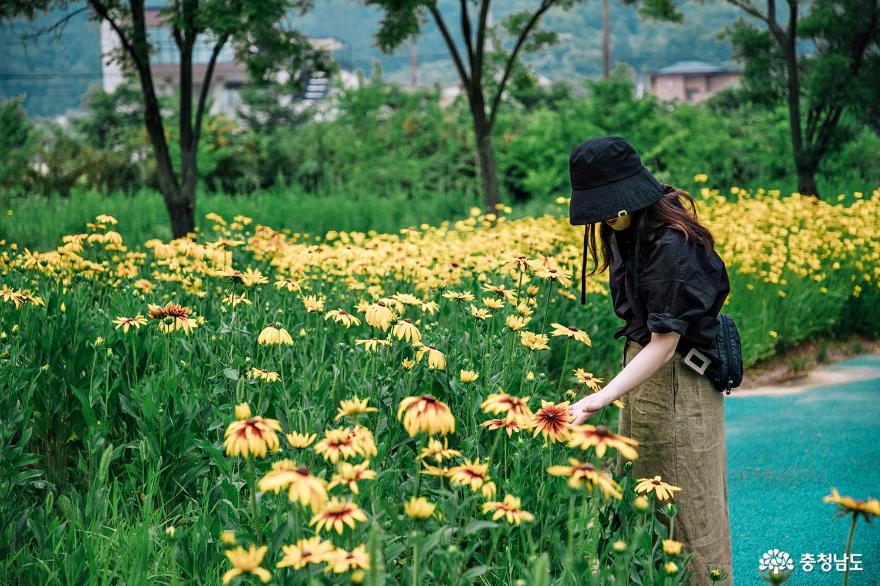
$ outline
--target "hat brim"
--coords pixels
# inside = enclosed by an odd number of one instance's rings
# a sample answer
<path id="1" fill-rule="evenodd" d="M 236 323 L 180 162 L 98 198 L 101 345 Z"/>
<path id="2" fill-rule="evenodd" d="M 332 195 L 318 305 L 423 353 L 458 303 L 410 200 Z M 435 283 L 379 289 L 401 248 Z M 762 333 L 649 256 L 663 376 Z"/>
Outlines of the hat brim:
<path id="1" fill-rule="evenodd" d="M 570 212 L 570 224 L 575 225 L 593 224 L 618 217 L 623 211 L 628 214 L 651 205 L 659 199 L 663 192 L 663 188 L 659 181 L 643 166 L 639 171 L 630 176 L 615 182 L 587 189 L 571 191 Z"/>

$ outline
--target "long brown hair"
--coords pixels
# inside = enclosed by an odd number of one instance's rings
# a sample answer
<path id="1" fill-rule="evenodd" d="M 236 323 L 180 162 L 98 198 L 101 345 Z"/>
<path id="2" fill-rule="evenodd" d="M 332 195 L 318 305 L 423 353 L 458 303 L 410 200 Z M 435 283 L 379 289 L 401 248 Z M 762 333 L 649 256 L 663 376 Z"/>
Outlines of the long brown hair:
<path id="1" fill-rule="evenodd" d="M 640 250 L 643 243 L 649 242 L 656 237 L 660 229 L 667 226 L 684 233 L 686 240 L 690 238 L 702 246 L 708 256 L 714 249 L 714 240 L 709 230 L 700 224 L 697 217 L 696 202 L 690 194 L 682 190 L 662 183 L 663 195 L 651 206 L 633 212 L 629 230 L 634 230 L 636 250 Z M 604 222 L 598 222 L 602 253 L 602 262 L 600 267 L 597 251 L 596 224 L 585 225 L 587 248 L 593 260 L 593 269 L 588 276 L 592 276 L 596 271 L 603 272 L 609 267 L 613 252 L 610 245 L 610 239 L 614 230 Z M 690 212 L 682 204 L 682 198 L 690 205 Z"/>

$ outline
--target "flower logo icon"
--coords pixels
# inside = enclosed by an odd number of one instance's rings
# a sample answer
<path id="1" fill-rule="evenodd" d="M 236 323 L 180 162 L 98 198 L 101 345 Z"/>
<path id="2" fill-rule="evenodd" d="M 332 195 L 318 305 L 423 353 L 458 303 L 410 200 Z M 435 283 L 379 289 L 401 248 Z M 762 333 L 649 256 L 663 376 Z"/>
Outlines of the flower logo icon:
<path id="1" fill-rule="evenodd" d="M 794 567 L 793 561 L 788 553 L 775 548 L 773 548 L 764 553 L 759 560 L 759 571 L 771 570 L 770 573 L 777 574 L 785 570 L 791 571 Z"/>

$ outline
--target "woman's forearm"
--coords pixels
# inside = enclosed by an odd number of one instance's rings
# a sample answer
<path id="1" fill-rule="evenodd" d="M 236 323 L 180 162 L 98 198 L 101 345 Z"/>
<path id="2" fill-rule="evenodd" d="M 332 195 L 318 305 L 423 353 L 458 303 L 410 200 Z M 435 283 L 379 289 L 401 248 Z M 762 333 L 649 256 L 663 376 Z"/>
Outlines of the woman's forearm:
<path id="1" fill-rule="evenodd" d="M 609 404 L 647 380 L 664 364 L 674 355 L 674 350 L 670 353 L 668 346 L 663 344 L 652 341 L 647 344 L 601 391 Z"/>

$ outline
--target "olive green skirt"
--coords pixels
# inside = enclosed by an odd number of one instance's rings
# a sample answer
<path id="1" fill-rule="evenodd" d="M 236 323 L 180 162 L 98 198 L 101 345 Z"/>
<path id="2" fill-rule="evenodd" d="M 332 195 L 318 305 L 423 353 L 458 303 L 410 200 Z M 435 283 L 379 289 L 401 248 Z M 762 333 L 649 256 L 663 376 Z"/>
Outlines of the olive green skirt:
<path id="1" fill-rule="evenodd" d="M 682 542 L 682 555 L 695 554 L 688 567 L 692 571 L 690 585 L 712 585 L 705 573 L 709 567 L 719 567 L 727 572 L 728 578 L 718 584 L 732 584 L 732 550 L 728 503 L 726 445 L 724 426 L 724 396 L 714 388 L 709 380 L 684 364 L 680 355 L 676 353 L 675 357 L 658 369 L 648 380 L 621 397 L 626 407 L 620 410 L 619 434 L 639 440 L 638 455 L 631 473 L 634 478 L 652 478 L 659 475 L 662 481 L 683 489 L 674 493 L 673 502 L 680 506 L 673 528 L 673 539 Z M 643 348 L 638 342 L 628 341 L 624 351 L 624 366 Z M 669 528 L 665 516 L 659 513 L 658 518 Z M 657 500 L 658 508 L 670 502 Z M 618 473 L 623 462 L 618 456 Z"/>

